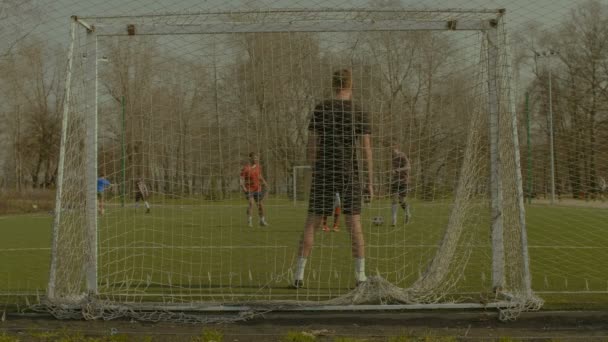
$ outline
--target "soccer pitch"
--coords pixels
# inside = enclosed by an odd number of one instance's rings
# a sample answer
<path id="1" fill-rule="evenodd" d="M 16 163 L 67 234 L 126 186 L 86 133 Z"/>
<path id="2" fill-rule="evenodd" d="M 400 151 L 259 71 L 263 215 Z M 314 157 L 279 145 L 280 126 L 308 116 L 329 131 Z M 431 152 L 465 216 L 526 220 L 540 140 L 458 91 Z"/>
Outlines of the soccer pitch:
<path id="1" fill-rule="evenodd" d="M 349 237 L 343 223 L 341 232 L 318 232 L 307 268 L 306 287 L 297 291 L 288 287 L 306 212 L 305 202 L 295 207 L 288 200 L 270 199 L 267 203 L 268 227 L 247 227 L 244 201 L 195 203 L 170 201 L 154 205 L 151 214 L 144 214 L 142 209 L 123 208 L 113 203 L 99 220 L 99 291 L 102 296 L 142 301 L 160 300 L 165 294 L 186 302 L 194 298 L 217 302 L 294 299 L 301 300 L 324 300 L 347 293 L 354 287 L 353 269 Z M 528 232 L 533 288 L 550 306 L 583 308 L 608 306 L 608 209 L 577 206 L 550 206 L 537 204 L 527 206 Z M 412 202 L 413 221 L 409 224 L 373 226 L 370 218 L 382 215 L 386 223 L 390 217 L 390 205 L 380 200 L 364 210 L 363 218 L 366 241 L 367 275 L 381 274 L 395 285 L 406 287 L 417 278 L 433 255 L 442 236 L 450 208 L 449 202 Z M 0 296 L 10 295 L 15 298 L 26 295 L 43 294 L 47 284 L 50 256 L 52 216 L 47 215 L 0 216 L 2 235 L 0 242 Z M 474 234 L 469 261 L 462 277 L 451 293 L 455 298 L 473 297 L 491 288 L 491 253 L 489 241 L 489 222 L 485 213 L 470 231 Z"/>

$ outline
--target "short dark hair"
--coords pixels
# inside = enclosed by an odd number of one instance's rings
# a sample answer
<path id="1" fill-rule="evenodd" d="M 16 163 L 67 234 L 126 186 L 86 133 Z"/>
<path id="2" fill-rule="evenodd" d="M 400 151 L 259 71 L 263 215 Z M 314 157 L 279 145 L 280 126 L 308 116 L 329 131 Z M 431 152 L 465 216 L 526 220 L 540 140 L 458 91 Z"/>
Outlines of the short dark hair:
<path id="1" fill-rule="evenodd" d="M 346 89 L 352 89 L 352 72 L 348 69 L 341 69 L 333 73 L 332 80 L 332 87 L 335 92 Z"/>
<path id="2" fill-rule="evenodd" d="M 249 154 L 249 158 L 254 158 L 252 157 L 257 156 L 257 153 L 255 152 L 250 152 Z"/>

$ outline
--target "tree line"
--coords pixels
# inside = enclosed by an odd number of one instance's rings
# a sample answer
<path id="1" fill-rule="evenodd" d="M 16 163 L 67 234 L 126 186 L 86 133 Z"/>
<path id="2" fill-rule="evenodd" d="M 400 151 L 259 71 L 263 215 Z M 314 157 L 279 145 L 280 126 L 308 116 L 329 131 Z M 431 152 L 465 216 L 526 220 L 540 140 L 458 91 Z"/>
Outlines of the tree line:
<path id="1" fill-rule="evenodd" d="M 431 199 L 450 194 L 456 181 L 465 146 L 469 118 L 474 111 L 487 108 L 480 79 L 483 68 L 478 37 L 454 32 L 366 32 L 357 34 L 313 33 L 257 33 L 216 35 L 194 38 L 170 37 L 119 37 L 100 40 L 100 52 L 108 61 L 99 65 L 99 169 L 116 182 L 122 182 L 123 156 L 128 189 L 136 178 L 144 177 L 155 192 L 178 196 L 199 194 L 209 199 L 223 199 L 238 189 L 236 185 L 239 170 L 251 150 L 259 152 L 273 193 L 286 194 L 291 188 L 293 166 L 306 165 L 305 152 L 310 113 L 318 101 L 331 96 L 330 75 L 336 68 L 347 67 L 353 69 L 356 101 L 371 115 L 377 184 L 389 184 L 390 152 L 385 143 L 396 138 L 412 162 L 412 185 L 418 198 Z M 514 34 L 512 51 L 520 82 L 519 91 L 530 93 L 533 192 L 537 195 L 548 193 L 548 68 L 551 68 L 557 184 L 560 194 L 576 196 L 595 191 L 608 167 L 606 117 L 608 94 L 608 17 L 607 6 L 593 0 L 580 4 L 560 26 L 552 30 Z M 6 100 L 2 105 L 1 134 L 6 151 L 0 172 L 0 186 L 13 189 L 54 188 L 56 179 L 64 85 L 65 59 L 48 56 L 65 56 L 64 52 L 47 45 L 41 37 L 26 37 L 11 48 L 0 62 L 0 88 Z M 522 157 L 527 156 L 525 97 L 517 95 Z M 561 51 L 551 64 L 530 57 L 532 52 L 550 48 Z M 380 195 L 389 189 L 380 185 Z M 76 116 L 81 107 L 71 108 Z"/>
<path id="2" fill-rule="evenodd" d="M 531 183 L 530 197 L 544 196 L 551 192 L 550 161 L 550 113 L 552 108 L 553 116 L 555 187 L 557 195 L 578 198 L 590 198 L 605 190 L 605 180 L 608 176 L 608 151 L 605 146 L 608 141 L 608 38 L 608 6 L 598 1 L 587 1 L 572 11 L 568 19 L 551 32 L 539 32 L 532 24 L 528 28 L 527 35 L 518 35 L 517 60 L 521 68 L 527 68 L 534 76 L 523 87 L 530 99 L 527 110 L 531 113 L 531 135 L 532 165 L 522 162 L 532 175 L 525 181 Z M 526 131 L 525 102 L 522 95 L 520 106 L 521 110 L 521 133 Z M 521 156 L 527 156 L 526 150 Z"/>

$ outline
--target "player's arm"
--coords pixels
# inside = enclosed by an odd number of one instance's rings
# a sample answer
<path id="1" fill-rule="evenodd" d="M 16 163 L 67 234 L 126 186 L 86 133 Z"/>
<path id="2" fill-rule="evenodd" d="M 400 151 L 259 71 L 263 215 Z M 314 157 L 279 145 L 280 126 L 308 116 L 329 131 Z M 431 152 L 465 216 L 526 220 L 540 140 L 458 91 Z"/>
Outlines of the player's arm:
<path id="1" fill-rule="evenodd" d="M 411 164 L 409 159 L 406 155 L 405 157 L 405 165 L 404 170 L 406 174 L 406 180 L 405 178 L 406 184 L 409 184 L 410 180 L 410 178 Z"/>
<path id="2" fill-rule="evenodd" d="M 315 132 L 311 130 L 309 133 L 307 147 L 306 152 L 307 157 L 307 161 L 310 165 L 314 167 L 315 161 L 316 163 L 317 146 L 317 136 Z"/>
<path id="3" fill-rule="evenodd" d="M 260 174 L 260 180 L 263 186 L 267 188 L 268 188 L 268 184 L 264 177 Z"/>
<path id="4" fill-rule="evenodd" d="M 242 171 L 239 178 L 239 183 L 241 188 L 244 192 L 248 192 L 247 191 L 245 187 L 245 180 L 243 172 Z"/>
<path id="5" fill-rule="evenodd" d="M 244 192 L 247 192 L 247 190 L 245 186 L 245 168 L 244 166 L 240 173 L 239 180 L 239 184 L 241 188 Z"/>
<path id="6" fill-rule="evenodd" d="M 371 142 L 371 134 L 364 134 L 362 137 L 362 146 L 364 161 L 367 168 L 368 181 L 367 179 L 368 193 L 370 198 L 374 196 L 373 189 L 373 160 Z"/>
<path id="7" fill-rule="evenodd" d="M 393 171 L 400 172 L 406 172 L 410 170 L 409 162 L 406 158 L 405 160 L 405 165 L 402 167 L 397 168 Z"/>
<path id="8" fill-rule="evenodd" d="M 110 181 L 106 179 L 104 185 L 104 191 L 107 190 L 111 193 L 113 194 L 116 190 L 115 189 L 115 184 L 111 183 Z"/>

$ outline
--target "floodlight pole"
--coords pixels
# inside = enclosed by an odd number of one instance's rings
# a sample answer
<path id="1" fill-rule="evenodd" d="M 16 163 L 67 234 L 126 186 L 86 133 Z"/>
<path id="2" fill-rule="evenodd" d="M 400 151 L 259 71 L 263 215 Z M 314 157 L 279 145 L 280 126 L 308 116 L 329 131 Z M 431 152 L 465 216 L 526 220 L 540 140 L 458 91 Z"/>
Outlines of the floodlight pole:
<path id="1" fill-rule="evenodd" d="M 560 53 L 554 50 L 547 50 L 549 51 L 536 52 L 535 56 L 539 58 L 543 57 L 548 58 L 549 62 L 548 69 L 549 77 L 548 84 L 549 106 L 548 120 L 549 132 L 550 163 L 550 174 L 551 182 L 550 186 L 551 188 L 551 192 L 550 203 L 553 204 L 555 203 L 555 165 L 554 142 L 554 130 L 553 117 L 552 94 L 552 67 L 551 63 L 552 57 L 556 56 Z"/>
<path id="2" fill-rule="evenodd" d="M 552 78 L 551 59 L 549 59 L 549 122 L 550 144 L 550 160 L 551 182 L 551 204 L 555 204 L 555 169 L 554 146 L 553 112 L 552 103 Z"/>

